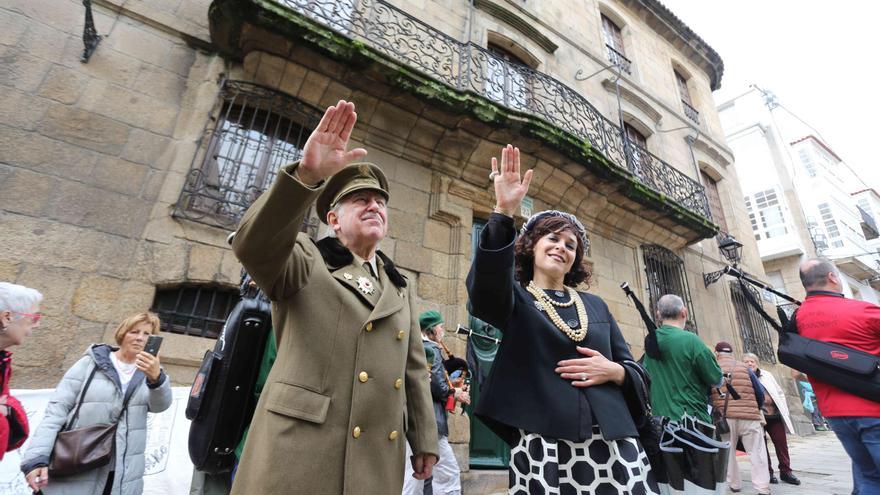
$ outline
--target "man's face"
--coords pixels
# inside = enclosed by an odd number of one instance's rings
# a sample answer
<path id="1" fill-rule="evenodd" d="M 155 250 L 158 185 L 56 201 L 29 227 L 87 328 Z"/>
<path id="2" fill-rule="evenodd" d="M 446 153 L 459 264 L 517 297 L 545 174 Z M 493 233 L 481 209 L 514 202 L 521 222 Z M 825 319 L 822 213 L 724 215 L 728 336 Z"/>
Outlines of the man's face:
<path id="1" fill-rule="evenodd" d="M 436 341 L 442 341 L 445 335 L 444 323 L 441 323 L 436 325 L 433 329 Z"/>
<path id="2" fill-rule="evenodd" d="M 348 241 L 356 243 L 377 244 L 387 235 L 387 214 L 385 197 L 377 191 L 369 190 L 360 190 L 345 196 L 338 204 L 342 207 L 328 213 L 328 223 L 342 241 Z"/>

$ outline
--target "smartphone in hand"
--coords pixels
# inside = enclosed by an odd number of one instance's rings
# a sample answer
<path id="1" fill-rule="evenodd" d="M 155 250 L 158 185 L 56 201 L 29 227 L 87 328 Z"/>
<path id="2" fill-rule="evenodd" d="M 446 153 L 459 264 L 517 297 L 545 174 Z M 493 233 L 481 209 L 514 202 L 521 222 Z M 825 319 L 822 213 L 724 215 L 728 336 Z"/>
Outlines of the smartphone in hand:
<path id="1" fill-rule="evenodd" d="M 156 356 L 162 343 L 163 337 L 156 335 L 149 335 L 144 348 L 144 351 L 154 356 Z"/>

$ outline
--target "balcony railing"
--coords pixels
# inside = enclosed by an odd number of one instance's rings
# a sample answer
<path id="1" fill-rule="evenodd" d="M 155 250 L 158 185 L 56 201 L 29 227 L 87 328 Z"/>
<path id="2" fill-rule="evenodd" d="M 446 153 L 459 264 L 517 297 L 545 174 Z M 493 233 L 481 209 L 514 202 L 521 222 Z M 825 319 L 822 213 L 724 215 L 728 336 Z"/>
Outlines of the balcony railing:
<path id="1" fill-rule="evenodd" d="M 683 99 L 681 100 L 684 111 L 685 116 L 692 121 L 697 124 L 699 124 L 699 111 L 697 110 L 689 103 Z"/>
<path id="2" fill-rule="evenodd" d="M 608 59 L 620 70 L 626 73 L 631 75 L 631 68 L 632 62 L 620 52 L 615 49 L 612 45 L 606 44 Z"/>
<path id="3" fill-rule="evenodd" d="M 616 165 L 633 173 L 641 183 L 656 191 L 662 192 L 678 204 L 707 219 L 712 219 L 703 186 L 659 158 L 628 142 L 618 126 L 604 116 L 580 93 L 548 75 L 502 59 L 475 44 L 460 42 L 382 0 L 274 0 L 280 5 L 352 39 L 356 39 L 393 60 L 401 62 L 454 89 L 484 97 L 512 110 L 539 118 L 588 143 Z"/>

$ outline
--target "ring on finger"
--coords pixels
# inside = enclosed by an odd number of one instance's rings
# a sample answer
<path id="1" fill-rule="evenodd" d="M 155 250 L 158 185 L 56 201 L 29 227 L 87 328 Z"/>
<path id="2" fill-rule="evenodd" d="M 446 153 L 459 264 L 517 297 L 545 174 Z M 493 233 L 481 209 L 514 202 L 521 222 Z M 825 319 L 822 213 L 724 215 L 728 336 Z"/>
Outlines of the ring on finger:
<path id="1" fill-rule="evenodd" d="M 588 374 L 586 373 L 581 373 L 580 376 L 581 381 L 587 381 L 588 377 Z"/>
<path id="2" fill-rule="evenodd" d="M 490 172 L 489 177 L 490 180 L 494 180 L 494 178 L 501 174 L 497 171 L 492 170 L 494 171 Z"/>

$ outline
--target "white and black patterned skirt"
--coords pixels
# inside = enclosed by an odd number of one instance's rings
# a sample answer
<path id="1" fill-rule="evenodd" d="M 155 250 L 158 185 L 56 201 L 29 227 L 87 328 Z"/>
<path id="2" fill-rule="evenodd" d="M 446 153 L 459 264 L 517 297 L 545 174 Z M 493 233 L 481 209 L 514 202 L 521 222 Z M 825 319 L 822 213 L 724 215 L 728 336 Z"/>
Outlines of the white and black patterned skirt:
<path id="1" fill-rule="evenodd" d="M 603 440 L 598 427 L 594 425 L 592 438 L 582 442 L 544 438 L 540 435 L 520 431 L 520 442 L 512 449 L 509 470 L 509 495 L 578 495 L 582 494 L 611 495 L 646 495 L 659 493 L 647 456 L 637 439 Z"/>

